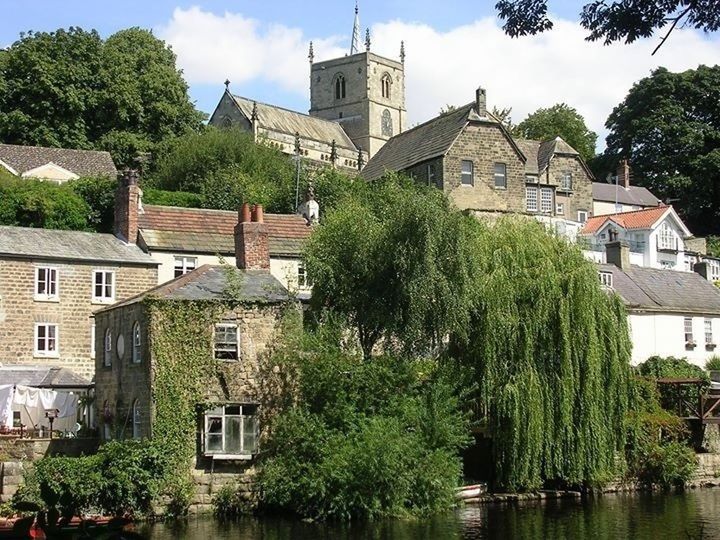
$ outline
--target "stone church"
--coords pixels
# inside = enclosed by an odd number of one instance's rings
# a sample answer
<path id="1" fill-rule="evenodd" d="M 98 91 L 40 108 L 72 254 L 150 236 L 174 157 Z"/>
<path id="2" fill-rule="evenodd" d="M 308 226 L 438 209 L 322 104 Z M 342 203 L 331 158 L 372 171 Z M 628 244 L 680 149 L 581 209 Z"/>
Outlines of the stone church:
<path id="1" fill-rule="evenodd" d="M 289 155 L 299 155 L 308 160 L 342 169 L 360 170 L 390 138 L 404 130 L 406 122 L 404 64 L 404 48 L 401 42 L 399 61 L 383 57 L 370 51 L 370 33 L 366 30 L 365 51 L 360 50 L 358 13 L 356 8 L 352 42 L 349 55 L 316 63 L 312 43 L 309 50 L 311 99 L 309 115 L 235 95 L 231 92 L 227 80 L 225 91 L 208 123 L 220 127 L 238 127 L 252 133 L 257 140 L 262 140 Z"/>

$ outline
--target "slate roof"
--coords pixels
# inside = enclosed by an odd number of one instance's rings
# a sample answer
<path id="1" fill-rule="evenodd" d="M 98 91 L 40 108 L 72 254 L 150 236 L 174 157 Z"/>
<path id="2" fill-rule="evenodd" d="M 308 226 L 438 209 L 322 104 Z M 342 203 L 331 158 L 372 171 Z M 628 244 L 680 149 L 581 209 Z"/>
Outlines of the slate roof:
<path id="1" fill-rule="evenodd" d="M 159 298 L 167 300 L 194 300 L 198 301 L 223 300 L 227 298 L 227 291 L 235 285 L 228 282 L 228 271 L 237 276 L 241 286 L 240 292 L 234 299 L 246 302 L 269 304 L 287 302 L 290 298 L 287 290 L 269 271 L 251 270 L 242 270 L 232 266 L 214 265 L 204 265 L 171 281 L 150 289 L 136 296 L 99 310 L 95 313 L 108 311 L 139 302 L 148 297 Z"/>
<path id="2" fill-rule="evenodd" d="M 632 266 L 624 271 L 611 264 L 597 264 L 598 270 L 613 273 L 613 288 L 621 297 L 629 309 L 665 312 L 707 314 L 720 315 L 720 289 L 697 273 L 655 268 Z"/>
<path id="3" fill-rule="evenodd" d="M 117 177 L 117 171 L 114 163 L 109 153 L 105 151 L 82 150 L 18 145 L 0 144 L 0 161 L 13 168 L 18 175 L 51 162 L 80 176 L 88 176 L 103 175 Z"/>
<path id="4" fill-rule="evenodd" d="M 238 220 L 237 212 L 230 211 L 150 205 L 144 205 L 138 219 L 142 242 L 151 250 L 179 251 L 215 254 L 234 254 L 234 228 Z M 303 241 L 310 236 L 312 229 L 302 216 L 291 214 L 276 214 L 266 213 L 263 218 L 269 229 L 269 246 L 271 256 L 282 257 L 297 257 L 301 253 Z"/>
<path id="5" fill-rule="evenodd" d="M 57 367 L 18 365 L 0 365 L 0 382 L 4 384 L 8 384 L 29 386 L 39 388 L 84 388 L 92 386 L 91 382 L 73 372 L 72 370 L 65 368 Z"/>
<path id="6" fill-rule="evenodd" d="M 669 211 L 671 207 L 663 205 L 650 208 L 633 211 L 591 217 L 586 222 L 580 234 L 594 234 L 609 220 L 615 223 L 625 229 L 646 229 L 651 227 Z"/>
<path id="7" fill-rule="evenodd" d="M 157 262 L 135 245 L 126 244 L 111 234 L 6 226 L 0 226 L 0 257 L 4 256 L 79 261 L 88 261 L 104 263 L 122 263 L 152 266 L 158 266 Z"/>
<path id="8" fill-rule="evenodd" d="M 592 195 L 594 200 L 608 202 L 645 207 L 662 205 L 662 201 L 653 195 L 647 188 L 636 186 L 632 186 L 626 188 L 617 184 L 612 184 L 601 182 L 593 182 L 592 187 Z"/>
<path id="9" fill-rule="evenodd" d="M 339 123 L 312 116 L 231 94 L 232 98 L 248 121 L 251 117 L 254 104 L 257 105 L 258 122 L 260 126 L 294 136 L 298 132 L 301 138 L 310 139 L 328 144 L 335 140 L 338 147 L 343 147 L 357 152 L 357 148 Z"/>

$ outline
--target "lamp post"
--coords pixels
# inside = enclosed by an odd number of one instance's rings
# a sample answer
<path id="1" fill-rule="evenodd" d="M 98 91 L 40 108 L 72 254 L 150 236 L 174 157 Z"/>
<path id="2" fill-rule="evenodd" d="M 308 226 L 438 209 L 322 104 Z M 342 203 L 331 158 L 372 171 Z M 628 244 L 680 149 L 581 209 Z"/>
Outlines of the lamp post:
<path id="1" fill-rule="evenodd" d="M 50 439 L 52 439 L 53 435 L 53 426 L 54 420 L 58 417 L 59 413 L 59 409 L 50 409 L 45 411 L 45 417 L 49 420 L 50 428 Z"/>
<path id="2" fill-rule="evenodd" d="M 295 208 L 295 212 L 297 212 L 299 207 L 299 190 L 300 174 L 301 156 L 301 152 L 300 137 L 299 132 L 296 132 L 295 137 L 295 144 L 294 148 L 295 152 L 294 159 L 296 163 L 296 191 Z"/>

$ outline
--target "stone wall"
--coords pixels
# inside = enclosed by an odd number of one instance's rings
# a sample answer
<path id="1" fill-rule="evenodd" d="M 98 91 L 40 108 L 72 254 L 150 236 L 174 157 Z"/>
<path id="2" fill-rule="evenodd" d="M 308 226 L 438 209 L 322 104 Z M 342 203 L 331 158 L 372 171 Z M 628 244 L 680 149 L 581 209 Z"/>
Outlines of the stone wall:
<path id="1" fill-rule="evenodd" d="M 0 360 L 25 365 L 39 364 L 68 368 L 89 379 L 94 376 L 94 362 L 91 349 L 93 321 L 90 315 L 104 305 L 92 302 L 94 270 L 111 270 L 115 272 L 115 299 L 119 300 L 139 293 L 157 284 L 157 267 L 112 264 L 106 264 L 76 261 L 66 262 L 12 258 L 4 258 L 0 264 Z M 58 271 L 58 301 L 36 300 L 34 295 L 35 285 L 35 269 L 39 266 L 55 267 Z M 34 340 L 35 323 L 54 323 L 58 324 L 58 354 L 54 356 L 36 356 Z"/>
<path id="2" fill-rule="evenodd" d="M 593 206 L 592 195 L 592 178 L 583 167 L 579 157 L 575 156 L 556 155 L 551 159 L 547 170 L 542 176 L 548 184 L 556 186 L 556 204 L 561 203 L 564 207 L 563 217 L 574 221 L 578 220 L 578 211 L 586 211 L 588 216 L 592 215 Z M 572 190 L 567 191 L 561 190 L 563 175 L 566 171 L 572 173 Z"/>

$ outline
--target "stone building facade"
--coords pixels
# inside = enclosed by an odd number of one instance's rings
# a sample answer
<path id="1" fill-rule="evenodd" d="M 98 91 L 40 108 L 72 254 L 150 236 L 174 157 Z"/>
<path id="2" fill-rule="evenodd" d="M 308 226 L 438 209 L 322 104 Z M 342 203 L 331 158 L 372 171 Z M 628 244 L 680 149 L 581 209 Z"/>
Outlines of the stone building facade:
<path id="1" fill-rule="evenodd" d="M 110 234 L 104 234 L 11 227 L 0 227 L 0 363 L 7 364 L 40 365 L 68 368 L 91 381 L 94 373 L 93 323 L 92 314 L 97 309 L 143 291 L 157 282 L 157 263 L 135 246 L 129 245 Z"/>

